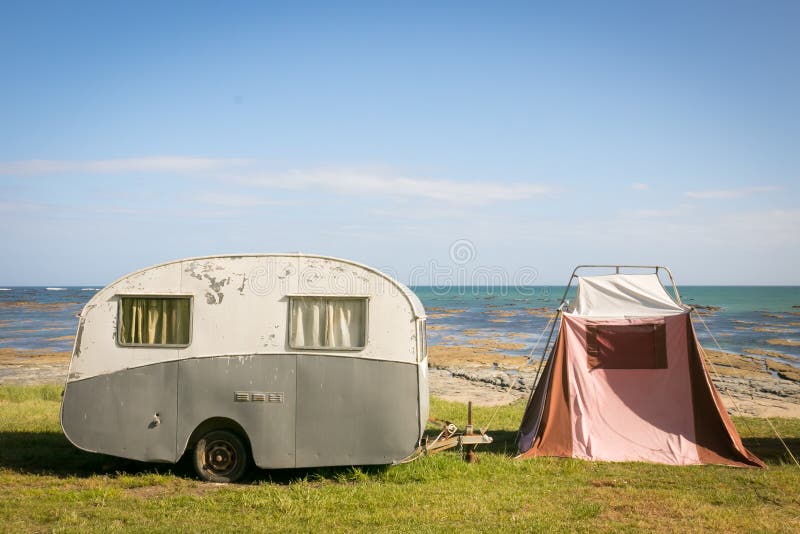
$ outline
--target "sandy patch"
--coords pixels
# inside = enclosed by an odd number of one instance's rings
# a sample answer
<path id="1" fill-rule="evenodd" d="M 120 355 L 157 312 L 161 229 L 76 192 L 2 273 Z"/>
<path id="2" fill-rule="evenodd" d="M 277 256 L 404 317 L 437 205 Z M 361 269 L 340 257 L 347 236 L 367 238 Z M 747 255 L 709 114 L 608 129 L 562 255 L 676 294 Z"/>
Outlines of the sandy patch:
<path id="1" fill-rule="evenodd" d="M 50 338 L 46 338 L 47 341 L 63 341 L 70 340 L 70 341 L 74 340 L 74 335 L 66 335 L 57 337 Z"/>
<path id="2" fill-rule="evenodd" d="M 462 331 L 463 335 L 467 337 L 479 337 L 496 340 L 505 338 L 510 339 L 529 338 L 533 335 L 522 332 L 511 332 L 509 333 L 493 331 L 482 329 L 471 328 Z M 511 350 L 520 350 L 518 349 L 508 349 Z"/>
<path id="3" fill-rule="evenodd" d="M 743 377 L 756 377 L 769 376 L 768 370 L 765 367 L 762 359 L 760 358 L 730 353 L 711 349 L 704 349 L 706 360 L 713 369 L 710 370 L 725 375 Z"/>
<path id="4" fill-rule="evenodd" d="M 800 341 L 789 340 L 787 339 L 772 338 L 767 340 L 767 343 L 771 345 L 776 345 L 794 347 L 800 347 Z"/>
<path id="5" fill-rule="evenodd" d="M 527 338 L 532 337 L 532 334 L 530 334 L 522 332 L 511 332 L 513 333 L 504 334 L 505 337 L 514 339 L 515 338 Z"/>
<path id="6" fill-rule="evenodd" d="M 51 302 L 47 303 L 27 301 L 0 301 L 0 308 L 20 308 L 32 310 L 47 311 L 60 311 L 71 307 L 80 305 L 82 303 L 76 302 Z"/>
<path id="7" fill-rule="evenodd" d="M 4 334 L 11 334 L 34 333 L 38 333 L 51 331 L 55 331 L 72 330 L 71 327 L 58 326 L 56 327 L 48 327 L 36 328 L 24 329 L 6 330 Z"/>
<path id="8" fill-rule="evenodd" d="M 468 340 L 469 345 L 476 346 L 493 352 L 514 351 L 524 350 L 528 345 L 522 343 L 504 342 L 493 339 L 479 338 L 481 339 L 472 339 Z"/>
<path id="9" fill-rule="evenodd" d="M 487 351 L 487 348 L 476 346 L 453 346 L 438 345 L 429 347 L 429 363 L 431 367 L 455 367 L 467 365 L 488 366 L 501 366 L 511 368 L 517 368 L 525 365 L 527 358 L 520 356 L 505 356 L 499 353 Z"/>
<path id="10" fill-rule="evenodd" d="M 479 344 L 468 346 L 431 346 L 430 351 L 430 394 L 449 400 L 463 402 L 471 400 L 477 405 L 495 405 L 528 397 L 535 381 L 539 360 L 528 365 L 525 357 L 511 357 L 490 351 Z M 765 417 L 800 417 L 800 380 L 800 370 L 788 365 L 770 361 L 765 364 L 763 358 L 708 349 L 705 352 L 712 378 L 720 393 L 724 402 L 730 413 Z M 514 388 L 509 395 L 505 394 L 513 383 Z"/>
<path id="11" fill-rule="evenodd" d="M 771 360 L 766 360 L 765 362 L 767 367 L 772 371 L 776 372 L 780 378 L 797 382 L 800 382 L 800 369 L 788 364 Z"/>
<path id="12" fill-rule="evenodd" d="M 790 355 L 775 350 L 752 348 L 744 348 L 745 353 L 775 358 L 796 361 L 800 361 L 800 358 Z"/>
<path id="13" fill-rule="evenodd" d="M 516 390 L 508 391 L 508 387 L 499 387 L 473 381 L 460 377 L 454 376 L 449 370 L 432 368 L 429 372 L 429 389 L 431 395 L 454 402 L 466 403 L 470 401 L 477 406 L 493 406 L 506 405 L 519 399 L 528 397 L 528 393 Z"/>
<path id="14" fill-rule="evenodd" d="M 34 350 L 22 350 L 10 348 L 0 348 L 0 365 L 33 365 L 43 363 L 68 363 L 71 356 L 71 352 L 46 352 Z"/>
<path id="15" fill-rule="evenodd" d="M 729 413 L 733 415 L 747 415 L 759 417 L 789 417 L 800 418 L 800 384 L 771 376 L 759 379 L 712 375 L 715 384 Z"/>
<path id="16" fill-rule="evenodd" d="M 758 326 L 752 328 L 753 331 L 767 333 L 792 333 L 793 329 L 782 328 L 771 326 Z"/>
<path id="17" fill-rule="evenodd" d="M 0 348 L 0 384 L 26 384 L 63 383 L 68 372 L 69 362 L 71 356 L 71 352 L 48 352 Z"/>
<path id="18" fill-rule="evenodd" d="M 513 317 L 519 314 L 518 313 L 517 311 L 501 310 L 489 310 L 487 313 L 493 316 L 498 317 Z"/>
<path id="19" fill-rule="evenodd" d="M 696 314 L 703 316 L 712 316 L 723 308 L 717 306 L 703 305 L 694 305 L 691 306 Z"/>
<path id="20" fill-rule="evenodd" d="M 556 312 L 549 308 L 543 307 L 539 308 L 527 308 L 524 310 L 527 314 L 536 316 L 540 317 L 551 318 L 556 316 Z"/>

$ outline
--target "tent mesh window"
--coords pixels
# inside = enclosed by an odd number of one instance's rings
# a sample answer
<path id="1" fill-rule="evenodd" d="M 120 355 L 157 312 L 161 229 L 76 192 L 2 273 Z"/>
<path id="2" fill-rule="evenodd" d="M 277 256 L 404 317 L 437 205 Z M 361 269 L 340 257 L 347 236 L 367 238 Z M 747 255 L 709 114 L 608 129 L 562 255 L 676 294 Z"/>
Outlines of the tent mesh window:
<path id="1" fill-rule="evenodd" d="M 119 344 L 127 346 L 188 346 L 190 339 L 191 309 L 191 297 L 120 297 L 118 322 L 120 326 L 118 334 Z"/>
<path id="2" fill-rule="evenodd" d="M 666 332 L 665 323 L 661 321 L 648 324 L 626 325 L 604 325 L 600 324 L 587 326 L 586 340 L 588 356 L 588 365 L 590 369 L 667 369 Z"/>

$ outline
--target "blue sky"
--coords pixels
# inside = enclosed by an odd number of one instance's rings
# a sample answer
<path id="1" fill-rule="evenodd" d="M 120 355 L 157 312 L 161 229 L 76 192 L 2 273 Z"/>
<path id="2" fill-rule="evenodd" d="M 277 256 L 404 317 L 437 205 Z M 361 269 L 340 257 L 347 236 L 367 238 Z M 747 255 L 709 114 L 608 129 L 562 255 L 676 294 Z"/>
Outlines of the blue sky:
<path id="1" fill-rule="evenodd" d="M 389 270 L 405 281 L 421 267 L 452 266 L 451 245 L 467 239 L 472 256 L 460 269 L 490 268 L 510 273 L 535 270 L 538 283 L 563 283 L 575 263 L 666 263 L 684 284 L 800 284 L 800 31 L 800 2 L 729 2 L 641 3 L 248 3 L 5 3 L 0 6 L 0 202 L 0 284 L 104 284 L 132 270 L 171 259 L 213 253 L 303 251 L 350 258 Z"/>

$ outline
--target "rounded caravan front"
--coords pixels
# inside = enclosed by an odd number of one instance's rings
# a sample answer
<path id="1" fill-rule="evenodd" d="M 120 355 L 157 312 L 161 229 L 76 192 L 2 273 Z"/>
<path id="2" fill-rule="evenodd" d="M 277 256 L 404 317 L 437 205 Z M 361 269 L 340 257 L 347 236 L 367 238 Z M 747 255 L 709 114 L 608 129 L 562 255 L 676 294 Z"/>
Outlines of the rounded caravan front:
<path id="1" fill-rule="evenodd" d="M 382 464 L 397 462 L 412 453 L 422 437 L 428 415 L 427 367 L 424 308 L 411 290 L 382 273 L 351 261 L 301 254 L 202 257 L 166 263 L 130 274 L 98 292 L 82 310 L 62 404 L 61 422 L 65 435 L 74 445 L 85 450 L 144 461 L 176 462 L 186 450 L 195 447 L 195 464 L 201 476 L 210 480 L 230 480 L 240 476 L 248 454 L 262 468 Z"/>

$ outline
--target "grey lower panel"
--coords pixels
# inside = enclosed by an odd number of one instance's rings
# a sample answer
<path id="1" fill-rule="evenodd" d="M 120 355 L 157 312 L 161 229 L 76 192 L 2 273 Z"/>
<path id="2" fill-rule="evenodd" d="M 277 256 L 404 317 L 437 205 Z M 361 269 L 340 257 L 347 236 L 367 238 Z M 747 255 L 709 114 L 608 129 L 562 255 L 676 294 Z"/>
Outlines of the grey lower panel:
<path id="1" fill-rule="evenodd" d="M 297 363 L 297 390 L 296 463 L 298 467 L 341 465 L 385 464 L 405 458 L 415 449 L 420 435 L 419 410 L 418 367 L 413 364 L 367 360 L 349 357 L 299 355 Z"/>
<path id="2" fill-rule="evenodd" d="M 200 358 L 184 360 L 179 363 L 178 399 L 178 435 L 179 453 L 183 451 L 191 435 L 200 424 L 211 418 L 224 418 L 233 420 L 244 429 L 250 442 L 255 463 L 260 467 L 295 467 L 295 419 L 296 355 L 253 355 Z M 248 395 L 248 400 L 235 400 L 235 392 Z"/>
<path id="3" fill-rule="evenodd" d="M 324 355 L 294 355 L 217 356 L 157 364 L 67 383 L 62 406 L 62 426 L 70 442 L 85 450 L 145 461 L 177 461 L 183 453 L 192 434 L 203 422 L 213 418 L 231 419 L 243 428 L 251 445 L 255 463 L 262 468 L 384 464 L 403 459 L 413 451 L 420 437 L 420 389 L 427 390 L 417 365 Z M 426 394 L 422 401 L 423 411 L 428 412 Z"/>
<path id="4" fill-rule="evenodd" d="M 122 371 L 116 373 L 68 383 L 65 389 L 62 407 L 62 427 L 69 440 L 78 447 L 89 451 L 146 461 L 177 461 L 175 442 L 177 414 L 176 393 L 178 362 L 170 362 Z"/>
<path id="5" fill-rule="evenodd" d="M 427 426 L 429 415 L 429 397 L 428 370 L 427 359 L 417 367 L 418 371 L 419 403 L 419 432 L 421 437 Z"/>

